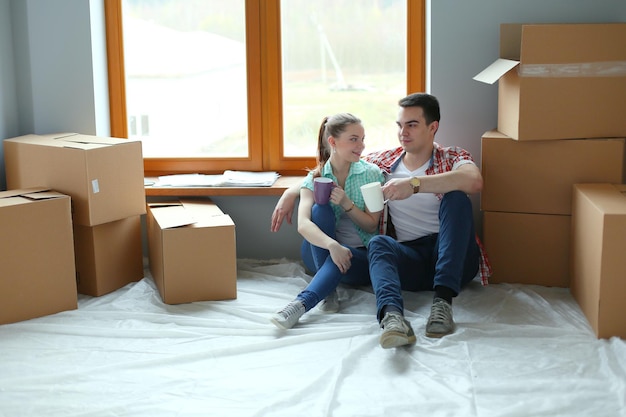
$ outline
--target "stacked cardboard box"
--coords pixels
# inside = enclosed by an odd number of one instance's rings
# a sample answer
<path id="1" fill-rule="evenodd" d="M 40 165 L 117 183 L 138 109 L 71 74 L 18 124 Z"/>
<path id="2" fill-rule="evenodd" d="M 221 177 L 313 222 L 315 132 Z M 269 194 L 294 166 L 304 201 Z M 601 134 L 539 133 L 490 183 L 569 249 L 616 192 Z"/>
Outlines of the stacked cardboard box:
<path id="1" fill-rule="evenodd" d="M 74 252 L 70 203 L 70 197 L 57 192 L 43 189 L 0 191 L 0 324 L 11 323 L 77 308 L 77 294 L 75 277 Z"/>
<path id="2" fill-rule="evenodd" d="M 71 196 L 74 236 L 76 276 L 78 292 L 94 296 L 106 294 L 143 277 L 143 263 L 141 239 L 140 216 L 145 213 L 145 194 L 143 182 L 143 159 L 140 141 L 73 134 L 29 135 L 4 140 L 4 144 L 7 185 L 10 190 L 31 187 L 48 187 Z"/>
<path id="3" fill-rule="evenodd" d="M 626 24 L 557 24 L 535 25 L 505 24 L 501 26 L 500 58 L 474 79 L 490 83 L 498 81 L 498 130 L 485 133 L 482 139 L 482 169 L 484 181 L 481 203 L 484 217 L 483 232 L 484 242 L 494 270 L 492 282 L 510 282 L 565 287 L 570 286 L 570 259 L 572 188 L 575 183 L 621 183 L 624 179 L 624 158 L 626 126 L 623 110 L 626 106 Z"/>
<path id="4" fill-rule="evenodd" d="M 571 291 L 590 323 L 597 336 L 604 338 L 616 336 L 626 339 L 626 316 L 623 298 L 626 293 L 626 258 L 623 253 L 626 246 L 626 186 L 610 184 L 578 184 L 574 186 L 572 222 L 572 274 Z"/>
<path id="5" fill-rule="evenodd" d="M 233 299 L 237 296 L 236 277 L 235 225 L 229 215 L 225 215 L 210 199 L 196 200 L 189 199 L 148 204 L 147 229 L 151 272 L 164 303 L 175 304 L 202 301 Z"/>

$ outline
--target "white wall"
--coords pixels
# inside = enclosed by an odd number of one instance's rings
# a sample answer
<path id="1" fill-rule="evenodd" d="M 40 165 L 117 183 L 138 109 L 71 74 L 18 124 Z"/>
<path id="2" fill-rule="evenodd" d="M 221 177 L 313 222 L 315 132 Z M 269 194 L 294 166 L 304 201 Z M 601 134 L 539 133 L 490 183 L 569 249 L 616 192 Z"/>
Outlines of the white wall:
<path id="1" fill-rule="evenodd" d="M 71 131 L 108 136 L 108 100 L 106 92 L 106 78 L 102 0 L 0 0 L 0 137 L 5 138 L 20 134 Z M 429 91 L 440 99 L 443 119 L 436 139 L 443 144 L 457 144 L 469 150 L 480 164 L 480 140 L 482 133 L 496 127 L 497 113 L 497 87 L 478 83 L 471 78 L 498 56 L 499 23 L 508 22 L 595 22 L 626 21 L 626 0 L 435 0 L 430 3 Z M 286 227 L 278 234 L 269 233 L 270 214 L 276 201 L 274 197 L 223 197 L 215 199 L 225 212 L 231 214 L 237 225 L 238 254 L 242 257 L 261 258 L 287 257 L 293 259 L 299 259 L 299 238 L 294 227 Z M 5 188 L 4 168 L 0 172 L 0 187 Z M 477 198 L 474 202 L 480 229 L 479 205 Z"/>

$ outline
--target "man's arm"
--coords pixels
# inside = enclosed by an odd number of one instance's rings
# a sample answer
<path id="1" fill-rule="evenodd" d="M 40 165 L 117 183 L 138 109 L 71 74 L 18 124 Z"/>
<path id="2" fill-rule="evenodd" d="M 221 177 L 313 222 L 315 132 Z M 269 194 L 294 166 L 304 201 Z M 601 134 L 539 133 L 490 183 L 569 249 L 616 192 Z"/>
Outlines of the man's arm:
<path id="1" fill-rule="evenodd" d="M 451 191 L 459 190 L 469 194 L 474 194 L 482 191 L 483 181 L 482 176 L 477 166 L 472 163 L 467 163 L 454 170 L 440 174 L 428 175 L 419 177 L 420 181 L 420 193 L 425 193 L 444 194 Z M 383 187 L 384 195 L 386 199 L 395 200 L 400 200 L 410 197 L 413 193 L 413 187 L 409 182 L 409 178 L 389 180 Z"/>
<path id="2" fill-rule="evenodd" d="M 293 185 L 284 191 L 276 205 L 271 218 L 271 231 L 276 232 L 279 230 L 285 218 L 288 224 L 292 224 L 292 219 L 295 207 L 295 202 L 299 195 L 302 183 L 298 183 Z"/>

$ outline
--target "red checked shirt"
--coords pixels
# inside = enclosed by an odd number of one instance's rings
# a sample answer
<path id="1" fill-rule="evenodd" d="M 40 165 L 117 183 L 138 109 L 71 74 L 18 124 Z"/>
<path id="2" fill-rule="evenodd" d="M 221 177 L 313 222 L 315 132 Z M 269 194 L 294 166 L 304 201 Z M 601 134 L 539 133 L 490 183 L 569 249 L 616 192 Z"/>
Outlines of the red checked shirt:
<path id="1" fill-rule="evenodd" d="M 456 163 L 463 161 L 469 161 L 474 162 L 470 153 L 459 147 L 443 147 L 434 141 L 433 155 L 429 166 L 426 171 L 426 175 L 431 175 L 443 173 L 451 171 Z M 379 166 L 382 171 L 388 174 L 395 170 L 405 152 L 401 146 L 396 148 L 389 150 L 373 152 L 365 156 L 364 159 Z M 482 285 L 488 285 L 488 279 L 492 272 L 492 269 L 483 245 L 477 235 L 476 240 L 480 250 L 480 258 L 479 273 Z M 383 234 L 386 227 L 386 213 L 382 217 L 384 223 L 381 223 L 381 231 Z M 438 199 L 442 199 L 442 194 L 437 194 Z"/>

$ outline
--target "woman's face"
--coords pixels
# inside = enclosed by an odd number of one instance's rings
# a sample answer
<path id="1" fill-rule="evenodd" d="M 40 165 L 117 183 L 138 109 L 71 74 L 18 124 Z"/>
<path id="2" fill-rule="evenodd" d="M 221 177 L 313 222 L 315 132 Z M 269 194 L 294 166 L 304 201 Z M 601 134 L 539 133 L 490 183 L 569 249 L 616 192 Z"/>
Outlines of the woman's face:
<path id="1" fill-rule="evenodd" d="M 363 125 L 356 123 L 345 126 L 347 128 L 337 137 L 333 137 L 329 138 L 329 143 L 334 146 L 336 153 L 332 154 L 336 159 L 337 157 L 348 162 L 358 162 L 365 148 L 364 142 L 365 136 Z"/>

